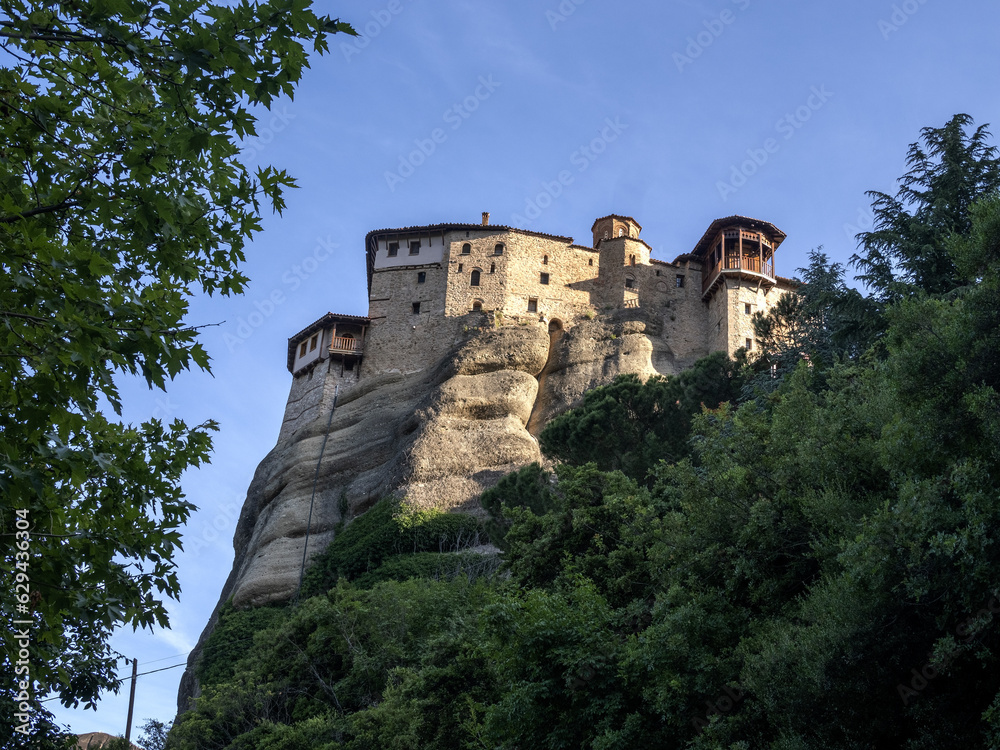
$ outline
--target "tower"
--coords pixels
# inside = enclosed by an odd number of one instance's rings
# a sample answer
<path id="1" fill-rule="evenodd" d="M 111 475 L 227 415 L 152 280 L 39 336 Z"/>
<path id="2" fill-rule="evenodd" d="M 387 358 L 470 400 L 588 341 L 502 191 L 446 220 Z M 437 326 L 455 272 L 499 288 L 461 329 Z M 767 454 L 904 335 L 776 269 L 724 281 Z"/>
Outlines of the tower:
<path id="1" fill-rule="evenodd" d="M 708 339 L 711 349 L 719 349 L 732 353 L 741 347 L 754 349 L 752 317 L 755 312 L 766 310 L 773 302 L 771 293 L 778 284 L 774 258 L 777 248 L 786 237 L 785 233 L 769 222 L 741 216 L 732 216 L 713 221 L 691 254 L 702 266 L 702 300 L 708 305 L 709 321 Z"/>

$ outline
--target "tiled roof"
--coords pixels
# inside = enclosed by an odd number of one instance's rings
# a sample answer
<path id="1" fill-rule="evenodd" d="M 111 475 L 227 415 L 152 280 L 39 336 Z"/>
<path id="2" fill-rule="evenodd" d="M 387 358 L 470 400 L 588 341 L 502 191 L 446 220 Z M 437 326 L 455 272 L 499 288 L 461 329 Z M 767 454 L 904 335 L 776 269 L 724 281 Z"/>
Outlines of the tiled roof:
<path id="1" fill-rule="evenodd" d="M 739 215 L 735 215 L 717 219 L 710 225 L 702 237 L 690 253 L 701 258 L 707 254 L 708 245 L 713 241 L 720 230 L 729 225 L 741 225 L 751 229 L 762 230 L 772 237 L 775 250 L 786 237 L 785 233 L 769 222 Z"/>

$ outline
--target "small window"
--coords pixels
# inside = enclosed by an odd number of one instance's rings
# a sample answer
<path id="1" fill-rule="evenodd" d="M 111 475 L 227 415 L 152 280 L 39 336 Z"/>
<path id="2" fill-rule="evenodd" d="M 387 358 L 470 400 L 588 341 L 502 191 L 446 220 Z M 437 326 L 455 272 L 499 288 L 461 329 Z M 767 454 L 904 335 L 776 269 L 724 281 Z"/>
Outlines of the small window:
<path id="1" fill-rule="evenodd" d="M 312 351 L 316 349 L 318 341 L 318 334 L 316 334 L 311 337 L 310 342 L 309 350 Z"/>
<path id="2" fill-rule="evenodd" d="M 301 344 L 299 351 L 299 357 L 305 356 L 307 352 L 307 342 L 303 341 Z"/>
<path id="3" fill-rule="evenodd" d="M 537 312 L 537 298 L 532 298 L 528 300 L 527 311 L 532 313 Z"/>
<path id="4" fill-rule="evenodd" d="M 753 347 L 753 341 L 751 338 L 747 338 L 746 341 L 746 347 L 747 351 L 752 351 Z"/>
<path id="5" fill-rule="evenodd" d="M 415 302 L 413 303 L 412 304 L 412 313 L 415 314 L 419 314 L 420 312 L 420 307 L 421 303 L 419 302 Z"/>
<path id="6" fill-rule="evenodd" d="M 745 303 L 744 308 L 747 315 L 751 314 L 751 304 L 749 303 Z"/>
<path id="7" fill-rule="evenodd" d="M 632 255 L 630 257 L 630 264 L 631 266 L 635 266 L 636 264 L 635 257 L 636 256 Z"/>
<path id="8" fill-rule="evenodd" d="M 593 266 L 594 264 L 593 259 L 591 258 L 588 263 L 589 266 Z"/>
<path id="9" fill-rule="evenodd" d="M 547 265 L 549 261 L 548 256 L 546 255 L 544 256 L 543 257 L 543 264 Z"/>
<path id="10" fill-rule="evenodd" d="M 396 257 L 398 254 L 399 246 L 399 242 L 393 242 L 388 244 L 387 257 Z"/>
<path id="11" fill-rule="evenodd" d="M 655 276 L 659 277 L 661 274 L 660 270 L 656 270 L 655 272 Z"/>
<path id="12" fill-rule="evenodd" d="M 463 264 L 459 263 L 456 271 L 460 273 L 463 272 Z"/>
<path id="13" fill-rule="evenodd" d="M 490 270 L 490 274 L 491 274 L 495 273 L 496 267 L 496 265 L 495 264 L 491 264 Z"/>
<path id="14" fill-rule="evenodd" d="M 544 285 L 548 285 L 549 283 L 549 274 L 544 272 L 540 274 L 540 283 Z"/>
<path id="15" fill-rule="evenodd" d="M 425 283 L 426 279 L 426 272 L 418 272 L 417 277 L 417 284 L 421 284 Z"/>
<path id="16" fill-rule="evenodd" d="M 501 242 L 495 245 L 494 251 L 494 255 L 498 256 L 504 254 L 504 246 Z"/>
<path id="17" fill-rule="evenodd" d="M 464 243 L 462 247 L 461 254 L 466 255 L 470 254 L 471 252 L 471 244 L 469 243 Z"/>
<path id="18" fill-rule="evenodd" d="M 625 280 L 625 288 L 629 289 L 634 288 L 635 284 L 635 280 L 634 279 L 630 277 L 626 277 Z"/>
<path id="19" fill-rule="evenodd" d="M 684 275 L 677 274 L 676 279 L 676 288 L 683 288 L 684 286 Z"/>
<path id="20" fill-rule="evenodd" d="M 470 286 L 480 286 L 480 281 L 481 273 L 479 269 L 476 269 L 471 272 L 470 279 Z"/>
<path id="21" fill-rule="evenodd" d="M 409 255 L 418 255 L 421 245 L 420 241 L 411 241 L 409 245 Z"/>
<path id="22" fill-rule="evenodd" d="M 482 301 L 477 300 L 472 303 L 472 312 L 482 312 Z"/>

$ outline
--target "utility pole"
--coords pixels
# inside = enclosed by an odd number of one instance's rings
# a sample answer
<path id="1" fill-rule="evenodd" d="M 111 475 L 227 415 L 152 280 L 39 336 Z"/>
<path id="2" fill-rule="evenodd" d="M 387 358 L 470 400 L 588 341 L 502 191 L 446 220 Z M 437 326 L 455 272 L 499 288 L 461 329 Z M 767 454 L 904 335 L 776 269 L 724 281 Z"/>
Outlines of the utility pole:
<path id="1" fill-rule="evenodd" d="M 129 743 L 133 718 L 133 713 L 137 676 L 137 659 L 133 659 L 132 670 L 132 676 L 129 703 L 127 717 L 127 724 L 125 734 L 125 740 Z"/>

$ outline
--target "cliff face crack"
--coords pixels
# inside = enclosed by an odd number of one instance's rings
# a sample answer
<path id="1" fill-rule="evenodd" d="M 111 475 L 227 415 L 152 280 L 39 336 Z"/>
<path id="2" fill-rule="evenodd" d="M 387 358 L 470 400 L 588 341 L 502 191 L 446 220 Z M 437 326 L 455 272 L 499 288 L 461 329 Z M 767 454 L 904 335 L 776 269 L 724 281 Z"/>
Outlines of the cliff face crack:
<path id="1" fill-rule="evenodd" d="M 555 319 L 549 322 L 549 347 L 545 364 L 537 377 L 538 383 L 538 388 L 529 419 L 526 427 L 529 433 L 536 439 L 544 425 L 542 421 L 541 416 L 548 400 L 545 386 L 549 373 L 554 367 L 554 355 L 558 343 L 564 333 L 561 321 Z"/>

